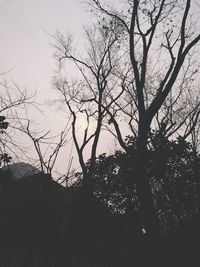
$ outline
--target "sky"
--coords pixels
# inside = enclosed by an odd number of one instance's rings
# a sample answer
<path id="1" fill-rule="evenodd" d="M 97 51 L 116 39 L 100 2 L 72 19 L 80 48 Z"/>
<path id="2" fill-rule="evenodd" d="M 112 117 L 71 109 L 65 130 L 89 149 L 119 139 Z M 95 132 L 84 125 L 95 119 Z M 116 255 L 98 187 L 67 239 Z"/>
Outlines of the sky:
<path id="1" fill-rule="evenodd" d="M 54 41 L 51 36 L 58 30 L 64 34 L 69 32 L 81 39 L 83 32 L 83 26 L 89 22 L 90 17 L 83 4 L 80 0 L 0 0 L 0 34 L 1 38 L 0 47 L 0 73 L 8 71 L 6 78 L 10 82 L 14 81 L 19 86 L 31 91 L 37 90 L 37 98 L 40 102 L 45 101 L 47 97 L 53 96 L 54 92 L 52 84 L 52 79 L 56 70 L 55 58 L 53 57 L 54 51 L 52 44 Z M 58 110 L 51 106 L 46 113 L 46 116 L 42 119 L 46 129 L 57 129 L 58 131 L 64 128 L 65 120 Z M 62 167 L 66 165 L 66 160 L 61 160 L 58 165 L 62 165 Z M 101 145 L 102 152 L 108 147 L 108 141 L 106 147 Z M 66 153 L 61 157 L 66 159 Z M 113 148 L 113 144 L 110 146 Z"/>
<path id="2" fill-rule="evenodd" d="M 57 69 L 54 56 L 55 50 L 53 47 L 54 40 L 52 36 L 58 30 L 65 34 L 69 32 L 79 38 L 83 33 L 83 25 L 88 19 L 88 15 L 83 6 L 79 0 L 0 0 L 0 34 L 1 38 L 0 47 L 0 73 L 9 71 L 6 77 L 10 82 L 13 81 L 21 88 L 25 88 L 29 91 L 37 90 L 37 98 L 41 104 L 47 100 L 47 95 L 49 99 L 55 92 L 52 85 L 52 80 Z M 49 123 L 51 129 L 51 124 L 56 122 L 59 127 L 61 117 L 52 107 L 48 107 L 49 112 L 45 121 Z M 54 124 L 52 128 L 56 128 Z"/>
<path id="3" fill-rule="evenodd" d="M 86 19 L 87 15 L 79 1 L 63 0 L 0 0 L 0 33 L 1 37 L 0 50 L 0 71 L 3 72 L 12 69 L 9 76 L 22 85 L 33 88 L 35 87 L 39 90 L 44 90 L 48 88 L 50 84 L 49 82 L 55 69 L 54 60 L 52 56 L 54 51 L 51 44 L 54 40 L 47 34 L 54 34 L 58 30 L 65 33 L 69 31 L 76 35 L 81 35 L 83 23 Z"/>

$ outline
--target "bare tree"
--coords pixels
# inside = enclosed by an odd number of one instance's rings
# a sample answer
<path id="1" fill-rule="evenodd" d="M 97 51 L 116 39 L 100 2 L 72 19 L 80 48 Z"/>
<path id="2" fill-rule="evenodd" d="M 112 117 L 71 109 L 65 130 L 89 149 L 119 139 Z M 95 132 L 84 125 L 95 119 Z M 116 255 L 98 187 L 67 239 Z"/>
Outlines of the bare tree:
<path id="1" fill-rule="evenodd" d="M 72 121 L 71 126 L 73 139 L 78 156 L 83 175 L 83 183 L 86 188 L 90 187 L 92 180 L 90 179 L 95 169 L 95 163 L 98 145 L 102 128 L 109 111 L 114 103 L 123 93 L 125 85 L 123 80 L 119 80 L 114 74 L 115 69 L 118 63 L 118 57 L 117 52 L 119 49 L 116 44 L 120 34 L 119 27 L 113 22 L 110 27 L 113 28 L 113 32 L 109 31 L 105 25 L 96 25 L 90 28 L 85 31 L 87 42 L 87 52 L 83 52 L 81 55 L 72 49 L 72 40 L 71 35 L 64 39 L 63 35 L 59 34 L 55 37 L 56 41 L 56 57 L 60 67 L 66 61 L 70 62 L 76 70 L 76 76 L 74 79 L 70 80 L 65 77 L 57 77 L 55 80 L 55 87 L 62 96 L 61 101 L 65 103 L 68 111 L 70 112 Z M 86 165 L 85 150 L 89 147 L 90 151 L 90 160 L 89 167 Z"/>
<path id="2" fill-rule="evenodd" d="M 176 132 L 184 125 L 185 127 L 184 138 L 187 138 L 193 131 L 199 118 L 199 97 L 194 107 L 191 104 L 188 110 L 188 103 L 181 102 L 187 106 L 182 111 L 182 115 L 178 111 L 178 103 L 176 98 L 180 100 L 178 91 L 181 90 L 181 95 L 186 94 L 186 90 L 191 90 L 191 86 L 186 87 L 186 84 L 197 76 L 198 72 L 198 66 L 196 61 L 197 45 L 200 39 L 200 35 L 198 30 L 198 26 L 195 21 L 195 16 L 191 17 L 191 9 L 195 7 L 195 2 L 190 0 L 180 1 L 182 2 L 165 0 L 157 1 L 141 1 L 137 0 L 129 1 L 124 1 L 123 6 L 119 4 L 120 10 L 98 0 L 92 0 L 87 2 L 94 13 L 103 15 L 109 22 L 109 18 L 121 27 L 122 34 L 120 40 L 124 50 L 124 45 L 128 48 L 130 73 L 130 83 L 128 89 L 131 94 L 129 102 L 132 107 L 132 113 L 130 117 L 130 124 L 137 139 L 136 176 L 136 181 L 130 181 L 130 195 L 131 197 L 134 184 L 136 182 L 137 190 L 142 206 L 142 212 L 141 217 L 147 232 L 152 235 L 157 235 L 159 232 L 159 226 L 154 209 L 150 184 L 146 177 L 146 169 L 145 165 L 147 154 L 147 142 L 150 129 L 157 119 L 158 125 L 163 119 L 163 111 L 167 102 L 167 113 L 168 119 L 172 118 L 168 134 L 171 135 Z M 115 116 L 108 109 L 107 111 L 112 119 L 111 121 L 115 127 L 120 144 L 124 145 L 118 123 Z M 175 114 L 178 118 L 179 122 L 177 126 L 173 122 Z M 175 105 L 171 105 L 168 101 L 173 101 Z M 133 118 L 137 124 L 132 124 Z M 176 105 L 176 113 L 173 112 Z M 183 112 L 185 110 L 185 114 L 182 118 Z M 109 23 L 107 25 L 108 30 L 109 32 Z M 194 123 L 189 125 L 189 121 Z M 127 57 L 121 64 L 126 61 Z"/>
<path id="3" fill-rule="evenodd" d="M 147 148 L 149 135 L 152 127 L 165 130 L 165 134 L 168 138 L 177 135 L 181 135 L 185 138 L 197 138 L 197 134 L 199 118 L 199 96 L 197 79 L 198 75 L 197 47 L 200 37 L 198 26 L 195 21 L 195 16 L 191 16 L 191 11 L 195 6 L 195 2 L 190 0 L 178 1 L 165 0 L 155 1 L 128 0 L 118 3 L 118 9 L 108 3 L 98 0 L 88 0 L 87 3 L 97 19 L 97 23 L 91 30 L 87 29 L 86 34 L 88 42 L 86 48 L 79 53 L 73 48 L 72 38 L 69 34 L 66 39 L 60 33 L 56 37 L 56 55 L 60 69 L 67 60 L 78 70 L 71 80 L 64 77 L 56 79 L 55 84 L 72 117 L 72 135 L 83 173 L 85 187 L 89 185 L 88 180 L 94 170 L 97 148 L 101 132 L 105 125 L 109 129 L 109 125 L 115 128 L 115 134 L 121 146 L 125 151 L 129 152 L 123 137 L 119 120 L 121 114 L 125 115 L 132 133 L 137 138 L 136 166 L 134 178 L 130 180 L 129 189 L 130 206 L 128 211 L 132 214 L 132 206 L 131 201 L 135 184 L 140 201 L 142 205 L 140 220 L 140 225 L 145 224 L 146 232 L 155 237 L 159 234 L 159 225 L 152 198 L 152 190 L 146 174 Z M 89 172 L 84 158 L 84 151 L 89 144 L 91 145 Z M 83 130 L 83 135 L 81 140 L 78 122 L 80 116 L 85 116 L 86 124 Z M 95 126 L 93 130 L 91 126 L 95 119 Z"/>
<path id="4" fill-rule="evenodd" d="M 30 121 L 28 121 L 27 125 L 24 129 L 23 125 L 20 126 L 22 126 L 20 130 L 27 135 L 31 140 L 37 154 L 38 160 L 36 160 L 35 164 L 39 163 L 39 167 L 43 173 L 48 174 L 52 177 L 52 173 L 56 163 L 60 150 L 66 145 L 68 141 L 67 137 L 68 133 L 68 129 L 63 129 L 65 130 L 61 132 L 59 136 L 49 136 L 50 132 L 51 131 L 48 131 L 44 133 L 39 136 L 38 135 L 35 131 L 31 131 L 30 126 Z M 59 139 L 56 142 L 55 139 Z"/>
<path id="5" fill-rule="evenodd" d="M 6 74 L 2 73 L 0 82 L 1 93 L 0 94 L 0 104 L 1 126 L 0 151 L 2 155 L 9 155 L 10 160 L 11 157 L 19 160 L 19 154 L 20 154 L 27 158 L 26 152 L 25 151 L 25 147 L 21 146 L 16 140 L 16 134 L 14 130 L 17 126 L 20 120 L 24 120 L 24 116 L 21 116 L 29 105 L 33 107 L 37 105 L 35 101 L 35 93 L 28 93 L 26 89 L 22 89 L 15 83 L 9 83 L 4 76 Z M 5 126 L 6 123 L 6 128 Z"/>
<path id="6" fill-rule="evenodd" d="M 1 79 L 0 84 L 1 89 L 0 98 L 0 116 L 0 162 L 4 163 L 4 165 L 16 161 L 25 161 L 32 164 L 44 173 L 54 177 L 54 178 L 59 177 L 58 180 L 62 176 L 62 182 L 66 181 L 66 176 L 56 172 L 56 164 L 58 160 L 60 150 L 69 142 L 68 134 L 69 130 L 68 123 L 64 130 L 59 134 L 53 136 L 50 131 L 42 131 L 41 128 L 44 127 L 40 125 L 38 131 L 38 121 L 35 122 L 30 114 L 34 113 L 44 116 L 42 109 L 40 104 L 36 102 L 36 92 L 31 93 L 19 86 L 14 82 L 8 82 L 3 73 L 0 77 Z M 71 170 L 67 170 L 67 175 L 69 176 Z"/>

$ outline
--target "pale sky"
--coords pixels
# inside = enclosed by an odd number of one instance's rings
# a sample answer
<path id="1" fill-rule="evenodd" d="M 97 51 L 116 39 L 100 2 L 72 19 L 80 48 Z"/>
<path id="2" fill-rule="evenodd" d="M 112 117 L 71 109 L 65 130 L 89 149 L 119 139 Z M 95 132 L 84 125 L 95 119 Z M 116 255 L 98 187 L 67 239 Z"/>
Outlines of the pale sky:
<path id="1" fill-rule="evenodd" d="M 8 0 L 10 1 L 0 0 L 0 34 L 1 38 L 0 47 L 0 71 L 3 72 L 13 68 L 13 69 L 8 75 L 16 81 L 26 86 L 43 90 L 50 86 L 49 82 L 55 68 L 53 57 L 53 47 L 50 45 L 53 41 L 46 31 L 53 35 L 57 29 L 64 33 L 70 32 L 74 33 L 78 36 L 81 35 L 83 23 L 87 20 L 88 16 L 79 0 Z"/>
<path id="2" fill-rule="evenodd" d="M 80 0 L 0 0 L 0 34 L 1 38 L 0 47 L 0 73 L 10 70 L 6 77 L 9 81 L 14 80 L 20 86 L 28 88 L 28 90 L 32 90 L 36 89 L 40 100 L 50 96 L 53 92 L 51 81 L 56 69 L 55 61 L 53 57 L 54 50 L 51 44 L 54 40 L 46 33 L 55 34 L 57 29 L 64 34 L 70 32 L 80 39 L 83 34 L 83 26 L 89 22 L 90 14 L 85 10 L 83 5 Z M 58 124 L 63 129 L 64 120 L 60 114 L 52 108 L 49 108 L 47 115 L 48 118 L 43 120 L 47 123 L 47 128 L 58 128 Z M 101 145 L 101 152 L 103 152 L 108 145 L 108 141 L 105 147 Z M 66 159 L 67 150 L 62 155 L 62 159 Z M 58 164 L 66 166 L 66 160 Z M 111 146 L 113 149 L 113 142 Z"/>

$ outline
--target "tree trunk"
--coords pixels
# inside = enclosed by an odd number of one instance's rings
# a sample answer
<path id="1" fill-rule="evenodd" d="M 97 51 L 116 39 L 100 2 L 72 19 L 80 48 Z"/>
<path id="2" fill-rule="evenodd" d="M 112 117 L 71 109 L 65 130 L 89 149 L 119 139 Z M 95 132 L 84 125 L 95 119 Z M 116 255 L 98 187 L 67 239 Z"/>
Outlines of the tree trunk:
<path id="1" fill-rule="evenodd" d="M 146 234 L 153 238 L 154 237 L 159 236 L 160 232 L 160 227 L 158 217 L 154 207 L 152 191 L 151 189 L 150 182 L 148 179 L 147 174 L 147 160 L 148 162 L 147 153 L 147 146 L 148 132 L 150 127 L 148 127 L 148 123 L 144 123 L 140 125 L 139 126 L 136 156 L 136 168 L 135 172 L 136 182 L 136 188 L 139 199 L 141 203 L 141 217 L 140 219 L 144 226 Z"/>
<path id="2" fill-rule="evenodd" d="M 147 124 L 142 124 L 145 126 L 140 125 L 138 133 L 137 147 L 136 154 L 136 162 L 134 162 L 135 167 L 134 171 L 135 171 L 134 177 L 136 178 L 130 181 L 129 188 L 128 204 L 127 209 L 127 213 L 128 219 L 130 223 L 127 226 L 128 237 L 127 240 L 127 261 L 126 266 L 135 266 L 137 267 L 144 266 L 143 264 L 146 259 L 144 257 L 144 253 L 147 253 L 146 249 L 143 245 L 142 227 L 144 227 L 146 236 L 149 237 L 149 241 L 153 240 L 153 247 L 148 247 L 148 255 L 146 255 L 150 260 L 155 257 L 154 250 L 156 254 L 158 242 L 160 235 L 160 227 L 158 217 L 153 203 L 153 199 L 151 187 L 147 175 L 147 142 L 149 127 L 147 127 Z M 141 210 L 138 216 L 135 213 L 135 209 L 133 212 L 133 208 L 132 197 L 133 193 L 134 183 L 136 183 L 136 189 L 139 200 L 141 204 Z"/>

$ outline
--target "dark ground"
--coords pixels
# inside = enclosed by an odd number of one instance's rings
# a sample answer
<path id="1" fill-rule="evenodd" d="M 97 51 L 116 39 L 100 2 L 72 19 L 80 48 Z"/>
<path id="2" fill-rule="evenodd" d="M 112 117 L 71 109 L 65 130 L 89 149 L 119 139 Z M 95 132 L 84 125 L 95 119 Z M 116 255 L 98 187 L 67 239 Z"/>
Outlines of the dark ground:
<path id="1" fill-rule="evenodd" d="M 158 240 L 154 240 L 144 235 L 133 242 L 131 248 L 126 244 L 129 236 L 129 227 L 128 220 L 122 216 L 113 215 L 95 199 L 87 195 L 80 189 L 65 189 L 49 179 L 49 177 L 42 175 L 38 175 L 28 178 L 11 183 L 0 190 L 0 267 L 70 267 L 157 267 L 200 267 L 200 216 L 198 215 L 183 222 L 179 227 L 172 230 L 164 235 Z M 140 264 L 135 264 L 137 260 Z"/>

